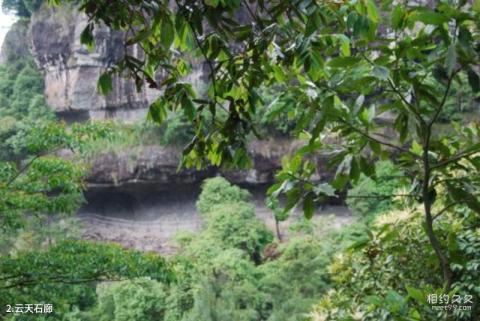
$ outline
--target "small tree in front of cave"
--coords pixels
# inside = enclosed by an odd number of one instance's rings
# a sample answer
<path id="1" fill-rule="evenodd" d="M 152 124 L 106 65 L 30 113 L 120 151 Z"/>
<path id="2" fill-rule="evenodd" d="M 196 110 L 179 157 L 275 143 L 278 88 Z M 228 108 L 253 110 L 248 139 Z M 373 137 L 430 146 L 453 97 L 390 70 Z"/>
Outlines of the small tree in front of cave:
<path id="1" fill-rule="evenodd" d="M 185 149 L 184 166 L 201 166 L 209 162 L 214 164 L 231 163 L 241 166 L 247 164 L 246 141 L 249 133 L 256 133 L 253 121 L 260 98 L 256 89 L 276 83 L 286 84 L 269 116 L 281 115 L 286 109 L 295 119 L 297 135 L 306 142 L 284 165 L 277 177 L 278 181 L 269 191 L 273 195 L 287 194 L 287 210 L 302 202 L 306 217 L 312 216 L 315 202 L 345 187 L 349 180 L 356 181 L 362 172 L 367 176 L 375 175 L 373 163 L 378 159 L 393 158 L 411 182 L 412 189 L 404 196 L 422 204 L 425 230 L 442 272 L 446 288 L 450 288 L 454 278 L 451 268 L 452 260 L 435 231 L 435 222 L 442 214 L 464 204 L 472 211 L 480 212 L 478 197 L 480 160 L 479 124 L 455 124 L 443 132 L 437 130 L 440 116 L 451 94 L 452 85 L 469 86 L 474 93 L 479 91 L 479 27 L 480 5 L 478 1 L 436 1 L 427 5 L 368 0 L 354 1 L 211 1 L 176 1 L 173 7 L 166 1 L 153 5 L 151 1 L 128 0 L 120 2 L 84 0 L 79 3 L 91 21 L 82 35 L 83 42 L 92 46 L 95 22 L 101 21 L 112 28 L 130 31 L 126 46 L 139 45 L 146 54 L 140 58 L 128 55 L 99 79 L 99 90 L 106 93 L 111 87 L 111 72 L 124 71 L 136 81 L 139 88 L 146 83 L 165 92 L 151 107 L 149 117 L 154 121 L 163 121 L 168 109 L 181 110 L 194 126 L 196 135 Z M 210 82 L 207 96 L 199 98 L 191 85 L 181 81 L 188 73 L 192 64 L 186 57 L 198 56 L 205 61 Z M 310 156 L 321 150 L 332 149 L 331 167 L 336 168 L 336 175 L 331 184 L 317 184 L 311 179 L 316 169 Z M 161 70 L 169 71 L 161 82 L 155 80 L 154 75 Z M 336 136 L 340 138 L 334 146 L 326 143 L 325 136 Z"/>

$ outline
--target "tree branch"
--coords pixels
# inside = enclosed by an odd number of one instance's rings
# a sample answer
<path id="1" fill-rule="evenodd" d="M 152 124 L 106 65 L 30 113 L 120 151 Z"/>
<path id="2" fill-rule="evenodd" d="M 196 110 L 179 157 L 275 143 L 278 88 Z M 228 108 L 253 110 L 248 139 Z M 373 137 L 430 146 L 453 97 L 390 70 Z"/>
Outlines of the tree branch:
<path id="1" fill-rule="evenodd" d="M 210 78 L 212 82 L 213 90 L 213 101 L 215 105 L 220 105 L 217 100 L 218 94 L 217 95 L 216 76 L 215 69 L 212 62 L 208 57 L 208 56 L 201 43 L 200 42 L 198 34 L 191 22 L 189 18 L 184 16 L 184 17 L 192 31 L 195 41 L 201 53 L 208 65 L 210 70 Z M 179 8 L 186 9 L 182 6 L 181 6 L 178 0 L 174 0 Z"/>
<path id="2" fill-rule="evenodd" d="M 461 153 L 448 159 L 436 164 L 432 165 L 431 169 L 437 169 L 444 166 L 448 165 L 451 163 L 456 162 L 462 159 L 473 155 L 477 153 L 480 153 L 480 146 L 479 148 L 469 152 Z"/>
<path id="3" fill-rule="evenodd" d="M 356 132 L 360 134 L 366 138 L 379 144 L 390 147 L 409 154 L 415 158 L 418 158 L 419 156 L 408 149 L 405 148 L 394 144 L 383 141 L 372 136 L 356 127 L 352 125 L 348 122 L 340 118 L 339 117 L 339 122 L 343 123 Z"/>
<path id="4" fill-rule="evenodd" d="M 41 155 L 36 155 L 26 164 L 11 178 L 9 180 L 6 184 L 7 188 L 8 187 L 30 167 Z"/>
<path id="5" fill-rule="evenodd" d="M 398 197 L 407 197 L 414 198 L 419 196 L 415 194 L 388 194 L 390 195 L 384 194 L 386 195 L 347 195 L 346 198 L 359 199 L 382 199 Z"/>
<path id="6" fill-rule="evenodd" d="M 428 124 L 428 127 L 430 131 L 432 127 L 438 118 L 445 104 L 449 94 L 452 82 L 453 79 L 456 73 L 457 72 L 453 72 L 451 76 L 449 78 L 447 84 L 442 100 L 439 105 L 434 115 Z"/>
<path id="7" fill-rule="evenodd" d="M 408 102 L 404 96 L 395 85 L 393 81 L 392 81 L 390 77 L 388 77 L 388 83 L 393 92 L 397 94 L 400 99 L 404 102 L 411 112 L 416 116 L 419 121 L 419 122 L 423 124 L 425 122 L 418 111 L 417 111 L 416 107 L 409 102 Z M 375 64 L 367 57 L 363 51 L 359 51 L 362 56 L 370 65 L 375 66 Z"/>
<path id="8" fill-rule="evenodd" d="M 460 203 L 461 202 L 456 201 L 451 203 L 446 206 L 435 215 L 433 217 L 433 221 L 434 221 L 448 210 L 452 207 Z"/>

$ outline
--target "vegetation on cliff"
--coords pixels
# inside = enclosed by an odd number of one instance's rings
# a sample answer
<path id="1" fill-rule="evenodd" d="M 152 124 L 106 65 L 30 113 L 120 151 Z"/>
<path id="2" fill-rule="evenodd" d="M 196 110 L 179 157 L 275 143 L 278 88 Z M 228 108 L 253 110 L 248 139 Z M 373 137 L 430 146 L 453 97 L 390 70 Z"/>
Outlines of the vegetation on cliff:
<path id="1" fill-rule="evenodd" d="M 35 11 L 39 9 L 41 5 L 46 1 L 43 0 L 2 0 L 2 10 L 9 12 L 13 12 L 20 17 L 30 17 Z"/>
<path id="2" fill-rule="evenodd" d="M 111 279 L 121 279 L 114 282 L 85 282 L 80 285 L 47 283 L 52 273 L 38 269 L 45 282 L 44 287 L 35 287 L 27 292 L 42 298 L 49 297 L 50 301 L 60 306 L 57 315 L 61 320 L 104 320 L 115 321 L 166 320 L 220 320 L 231 318 L 238 320 L 302 320 L 329 286 L 327 268 L 332 252 L 328 241 L 323 241 L 314 236 L 298 235 L 282 245 L 275 242 L 272 234 L 255 215 L 252 207 L 245 199 L 247 192 L 231 185 L 221 177 L 205 181 L 199 200 L 206 223 L 199 234 L 184 233 L 178 236 L 180 250 L 167 261 L 168 272 L 157 256 L 142 257 L 135 253 L 121 252 L 118 248 L 97 246 L 85 244 L 60 244 L 49 249 L 60 257 L 75 253 L 91 265 L 82 264 L 74 271 L 68 271 L 69 261 L 65 258 L 64 274 L 74 277 L 82 276 L 94 265 L 101 266 L 103 271 L 108 270 L 113 274 L 102 276 Z M 70 307 L 62 305 L 50 291 L 59 292 Z M 119 275 L 116 269 L 127 262 L 128 269 Z M 41 262 L 58 262 L 48 254 Z M 223 199 L 217 200 L 217 190 L 220 186 L 223 191 Z"/>
<path id="3" fill-rule="evenodd" d="M 102 3 L 86 0 L 81 2 L 81 7 L 92 20 L 84 33 L 84 42 L 92 44 L 93 21 L 99 20 L 116 29 L 135 25 L 137 32 L 128 39 L 127 44 L 140 46 L 145 51 L 145 60 L 127 56 L 114 68 L 99 79 L 100 88 L 108 88 L 110 73 L 120 70 L 130 72 L 140 86 L 145 81 L 150 87 L 164 89 L 164 94 L 150 107 L 150 118 L 161 123 L 168 109 L 180 109 L 195 127 L 195 137 L 185 150 L 185 166 L 197 166 L 209 162 L 216 164 L 227 162 L 242 166 L 247 164 L 246 139 L 249 133 L 256 132 L 253 120 L 260 97 L 258 91 L 262 86 L 282 82 L 288 84 L 278 100 L 286 102 L 282 111 L 297 115 L 297 131 L 306 143 L 290 160 L 285 161 L 277 177 L 278 182 L 268 191 L 274 196 L 285 195 L 287 199 L 285 212 L 300 204 L 308 218 L 312 216 L 315 202 L 334 195 L 334 189 L 341 190 L 350 181 L 357 182 L 362 174 L 368 177 L 376 175 L 372 161 L 381 158 L 396 159 L 410 186 L 405 195 L 409 202 L 423 208 L 423 222 L 417 226 L 424 229 L 428 249 L 433 251 L 442 280 L 441 284 L 431 281 L 431 286 L 450 292 L 462 276 L 454 270 L 458 257 L 453 255 L 441 231 L 442 217 L 466 207 L 469 211 L 480 212 L 478 170 L 479 122 L 450 126 L 448 134 L 438 130 L 456 85 L 467 79 L 472 93 L 479 92 L 480 78 L 478 74 L 479 2 L 439 2 L 426 5 L 394 4 L 390 1 L 314 2 L 297 2 L 281 1 L 268 5 L 260 1 L 251 6 L 242 2 L 222 2 L 194 3 L 177 1 L 175 9 L 165 6 L 152 7 L 148 2 L 135 2 L 133 13 L 122 4 L 107 9 Z M 177 52 L 203 57 L 208 65 L 210 83 L 207 97 L 198 97 L 191 85 L 180 80 L 188 71 L 188 61 L 177 56 Z M 331 184 L 317 184 L 312 178 L 315 173 L 315 164 L 310 161 L 310 155 L 329 148 L 335 152 L 330 165 L 337 168 L 335 177 Z M 165 67 L 164 62 L 168 62 L 169 73 L 160 84 L 153 77 L 156 71 Z M 243 9 L 252 19 L 248 24 L 232 14 Z M 338 135 L 341 141 L 330 145 L 324 139 L 326 134 Z M 211 111 L 211 126 L 205 126 L 203 110 Z M 217 110 L 227 111 L 227 117 L 216 117 Z"/>
<path id="4" fill-rule="evenodd" d="M 135 0 L 116 1 L 76 0 L 90 19 L 80 39 L 90 48 L 94 43 L 94 29 L 99 21 L 113 29 L 128 30 L 126 44 L 143 48 L 142 58 L 127 55 L 99 78 L 99 90 L 105 94 L 112 89 L 111 73 L 120 72 L 134 79 L 139 88 L 146 84 L 164 92 L 150 107 L 149 119 L 166 127 L 154 127 L 168 142 L 186 143 L 182 165 L 202 167 L 206 164 L 248 166 L 247 139 L 264 131 L 294 137 L 304 142 L 294 154 L 286 157 L 268 196 L 277 221 L 285 219 L 296 206 L 303 208 L 306 219 L 312 219 L 316 205 L 347 192 L 348 204 L 358 215 L 358 222 L 338 232 L 319 235 L 309 230 L 280 243 L 255 215 L 246 192 L 220 178 L 206 181 L 197 204 L 205 223 L 200 233 L 178 236 L 180 251 L 168 259 L 105 245 L 79 241 L 66 234 L 53 235 L 34 224 L 46 224 L 53 215 L 73 213 L 82 202 L 82 166 L 54 155 L 60 147 L 80 153 L 96 152 L 107 139 L 121 146 L 123 129 L 113 130 L 111 124 L 90 122 L 69 127 L 55 121 L 42 99 L 42 80 L 30 59 L 0 69 L 0 134 L 4 139 L 0 164 L 0 218 L 2 225 L 0 268 L 0 300 L 14 305 L 19 300 L 52 300 L 60 320 L 306 320 L 322 321 L 381 320 L 479 320 L 480 312 L 480 174 L 480 126 L 478 120 L 455 112 L 478 105 L 480 52 L 480 2 L 440 1 L 426 5 L 373 0 L 324 2 L 308 1 L 245 2 L 235 1 L 176 1 L 176 6 Z M 186 56 L 204 59 L 209 81 L 205 96 L 183 80 L 192 68 Z M 332 182 L 317 182 L 313 154 L 330 151 L 330 167 L 335 173 Z M 7 7 L 26 17 L 36 8 L 37 1 L 6 1 Z M 434 298 L 461 298 L 457 308 L 449 308 Z M 1 316 L 13 320 L 32 317 L 1 312 Z M 168 70 L 161 82 L 155 77 L 157 72 Z M 143 140 L 134 130 L 126 137 Z M 249 16 L 248 22 L 238 16 L 239 11 Z"/>

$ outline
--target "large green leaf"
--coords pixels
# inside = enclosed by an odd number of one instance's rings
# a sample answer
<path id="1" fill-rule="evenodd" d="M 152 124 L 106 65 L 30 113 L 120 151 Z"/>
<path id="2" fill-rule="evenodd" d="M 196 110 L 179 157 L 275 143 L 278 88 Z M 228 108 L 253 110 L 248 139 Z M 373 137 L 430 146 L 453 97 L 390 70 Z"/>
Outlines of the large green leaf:
<path id="1" fill-rule="evenodd" d="M 326 183 L 321 183 L 314 187 L 314 192 L 319 195 L 323 195 L 331 197 L 335 196 L 335 190 L 330 184 Z"/>
<path id="2" fill-rule="evenodd" d="M 147 117 L 150 120 L 157 123 L 162 123 L 167 117 L 167 106 L 165 101 L 161 98 L 159 98 L 150 106 L 149 111 Z"/>
<path id="3" fill-rule="evenodd" d="M 480 91 L 480 79 L 478 75 L 474 70 L 470 69 L 468 71 L 468 80 L 471 87 L 473 91 L 474 92 L 476 93 Z"/>
<path id="4" fill-rule="evenodd" d="M 94 26 L 93 23 L 89 23 L 82 32 L 80 36 L 80 42 L 85 45 L 86 45 L 88 51 L 92 52 L 94 47 L 94 43 L 93 30 Z"/>
<path id="5" fill-rule="evenodd" d="M 394 9 L 391 14 L 391 20 L 392 26 L 394 29 L 398 29 L 402 27 L 403 21 L 405 16 L 405 12 L 402 5 L 397 5 Z"/>
<path id="6" fill-rule="evenodd" d="M 110 73 L 103 73 L 100 77 L 98 81 L 97 87 L 99 92 L 104 95 L 108 94 L 113 88 L 112 79 L 112 77 Z"/>
<path id="7" fill-rule="evenodd" d="M 170 17 L 166 16 L 162 18 L 161 31 L 161 42 L 162 44 L 165 49 L 169 49 L 171 46 L 175 38 L 175 29 Z"/>
<path id="8" fill-rule="evenodd" d="M 314 209 L 314 196 L 316 196 L 312 193 L 308 193 L 305 197 L 303 203 L 303 208 L 304 214 L 307 219 L 311 219 L 313 217 Z"/>
<path id="9" fill-rule="evenodd" d="M 367 12 L 368 16 L 374 23 L 378 23 L 379 21 L 379 15 L 378 10 L 374 1 L 372 0 L 368 0 L 367 3 Z"/>
<path id="10" fill-rule="evenodd" d="M 447 52 L 446 59 L 445 57 L 445 62 L 446 68 L 448 75 L 452 75 L 452 74 L 455 69 L 457 61 L 457 55 L 456 48 L 454 44 L 451 44 L 448 49 Z"/>
<path id="11" fill-rule="evenodd" d="M 422 22 L 426 24 L 436 25 L 440 25 L 449 21 L 449 18 L 443 14 L 428 10 L 420 9 L 416 11 L 415 11 L 410 14 L 409 19 L 412 21 L 418 21 Z"/>
<path id="12" fill-rule="evenodd" d="M 381 80 L 388 80 L 389 76 L 389 71 L 386 67 L 377 65 L 373 67 L 372 75 L 377 78 Z"/>
<path id="13" fill-rule="evenodd" d="M 406 289 L 410 298 L 412 298 L 418 302 L 416 303 L 423 304 L 424 304 L 426 300 L 425 296 L 422 291 L 419 290 L 411 286 L 407 285 L 406 284 Z"/>

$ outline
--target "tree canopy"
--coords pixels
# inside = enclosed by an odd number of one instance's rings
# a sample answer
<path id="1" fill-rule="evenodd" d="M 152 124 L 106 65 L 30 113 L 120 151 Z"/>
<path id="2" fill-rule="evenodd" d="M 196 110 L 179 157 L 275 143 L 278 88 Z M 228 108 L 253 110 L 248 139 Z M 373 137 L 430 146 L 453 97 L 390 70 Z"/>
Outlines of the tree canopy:
<path id="1" fill-rule="evenodd" d="M 144 54 L 138 56 L 127 55 L 99 79 L 99 92 L 108 92 L 111 88 L 111 72 L 121 72 L 135 79 L 138 89 L 145 85 L 162 90 L 163 95 L 150 106 L 149 118 L 159 123 L 164 119 L 168 110 L 181 110 L 195 127 L 195 135 L 184 151 L 184 166 L 200 166 L 208 162 L 216 165 L 231 163 L 242 167 L 249 163 L 245 143 L 247 135 L 258 133 L 252 121 L 260 100 L 258 88 L 275 83 L 288 84 L 272 106 L 271 113 L 278 114 L 293 106 L 297 122 L 296 133 L 305 143 L 290 160 L 286 161 L 270 191 L 273 195 L 286 194 L 288 201 L 285 211 L 302 202 L 306 217 L 311 217 L 314 203 L 344 187 L 349 180 L 357 181 L 362 173 L 368 176 L 374 175 L 373 159 L 395 157 L 413 186 L 404 196 L 423 204 L 426 231 L 442 268 L 447 289 L 454 281 L 450 263 L 434 230 L 434 219 L 453 207 L 464 204 L 479 214 L 478 187 L 479 152 L 478 123 L 453 125 L 446 133 L 437 131 L 440 116 L 455 85 L 470 86 L 473 92 L 479 92 L 479 27 L 480 3 L 476 1 L 443 1 L 423 3 L 398 3 L 368 0 L 360 1 L 177 1 L 173 2 L 129 1 L 116 2 L 80 0 L 80 8 L 88 15 L 90 22 L 82 34 L 82 41 L 90 47 L 94 42 L 93 31 L 96 23 L 103 23 L 112 28 L 125 31 L 125 46 L 139 46 Z M 308 156 L 320 150 L 330 149 L 335 154 L 330 165 L 337 168 L 335 177 L 331 184 L 318 184 L 310 180 L 316 169 Z M 192 68 L 193 61 L 187 57 L 199 57 L 207 66 L 209 82 L 207 95 L 199 96 L 191 85 L 183 80 Z M 341 136 L 341 142 L 334 145 L 325 144 L 328 135 Z"/>
<path id="2" fill-rule="evenodd" d="M 44 2 L 44 0 L 3 0 L 2 3 L 2 10 L 9 12 L 9 11 L 13 11 L 17 16 L 24 17 L 30 17 L 33 12 L 39 9 Z"/>
<path id="3" fill-rule="evenodd" d="M 334 259 L 327 277 L 318 247 L 308 237 L 293 244 L 284 257 L 268 265 L 265 255 L 274 236 L 255 217 L 246 192 L 220 179 L 208 181 L 197 205 L 207 224 L 202 232 L 185 240 L 185 257 L 177 257 L 177 283 L 168 290 L 169 270 L 161 258 L 78 242 L 63 242 L 33 256 L 29 252 L 1 257 L 3 297 L 8 289 L 24 286 L 43 289 L 50 284 L 117 278 L 140 278 L 99 289 L 99 304 L 86 319 L 100 314 L 123 321 L 132 312 L 118 308 L 133 292 L 138 294 L 137 301 L 146 300 L 149 309 L 135 311 L 141 319 L 146 314 L 168 312 L 157 303 L 171 301 L 170 318 L 193 319 L 222 320 L 233 315 L 242 320 L 261 320 L 285 315 L 309 304 L 302 294 L 317 293 L 331 277 L 333 289 L 323 297 L 311 315 L 314 320 L 434 320 L 439 316 L 462 320 L 478 320 L 479 280 L 480 144 L 478 119 L 468 119 L 442 126 L 455 91 L 474 96 L 480 91 L 480 1 L 393 2 L 388 0 L 292 1 L 190 0 L 160 1 L 138 0 L 74 0 L 89 19 L 80 41 L 90 50 L 95 43 L 95 29 L 100 23 L 124 33 L 126 54 L 98 79 L 98 92 L 105 94 L 111 90 L 114 72 L 133 79 L 140 90 L 144 85 L 161 91 L 160 97 L 150 106 L 148 119 L 161 124 L 172 110 L 191 123 L 190 141 L 184 148 L 183 166 L 228 165 L 249 166 L 248 137 L 262 135 L 255 120 L 262 102 L 261 90 L 281 85 L 265 114 L 268 119 L 290 115 L 286 125 L 302 143 L 293 154 L 285 157 L 269 194 L 276 221 L 284 220 L 297 205 L 302 207 L 306 218 L 312 218 L 316 204 L 337 195 L 354 184 L 347 197 L 373 201 L 375 206 L 394 213 L 388 217 L 373 217 L 369 231 Z M 82 168 L 50 154 L 58 148 L 82 149 L 83 142 L 106 135 L 105 128 L 97 124 L 67 126 L 45 122 L 25 137 L 26 160 L 0 163 L 0 219 L 5 229 L 19 229 L 25 214 L 44 214 L 74 211 L 82 201 Z M 26 68 L 14 80 L 0 86 L 5 97 L 17 100 L 14 112 L 36 110 L 34 97 L 22 94 L 28 88 L 42 88 L 36 73 Z M 471 311 L 435 312 L 423 303 L 427 293 L 470 293 L 476 297 Z M 313 157 L 318 151 L 330 152 L 329 167 L 335 174 L 330 183 L 315 180 L 318 169 Z M 208 86 L 204 94 L 187 81 L 189 73 L 201 63 L 207 72 Z M 272 308 L 272 303 L 285 302 L 286 280 L 297 280 L 298 296 L 293 296 L 285 310 Z M 318 274 L 315 290 L 292 267 Z M 48 265 L 66 275 L 63 279 L 37 266 L 39 273 L 29 273 L 26 266 Z M 21 16 L 27 1 L 6 1 Z M 385 172 L 377 161 L 391 159 L 393 167 Z M 85 261 L 76 269 L 71 254 L 78 253 Z M 310 258 L 319 262 L 322 272 L 307 263 Z M 356 202 L 359 211 L 373 204 Z M 282 210 L 275 198 L 287 199 Z M 268 277 L 277 272 L 283 281 Z M 361 188 L 372 181 L 379 185 Z M 105 265 L 105 270 L 96 270 L 96 265 Z M 297 262 L 299 253 L 308 257 Z"/>

